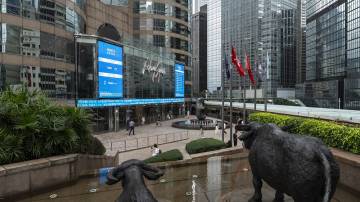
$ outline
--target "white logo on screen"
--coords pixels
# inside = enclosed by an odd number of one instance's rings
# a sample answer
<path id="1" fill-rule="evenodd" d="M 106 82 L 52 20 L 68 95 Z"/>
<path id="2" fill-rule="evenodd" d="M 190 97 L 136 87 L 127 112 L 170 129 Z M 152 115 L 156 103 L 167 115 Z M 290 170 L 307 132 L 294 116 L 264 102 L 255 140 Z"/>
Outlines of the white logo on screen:
<path id="1" fill-rule="evenodd" d="M 166 72 L 164 68 L 159 65 L 161 65 L 159 61 L 158 60 L 157 64 L 155 60 L 155 64 L 152 60 L 152 58 L 147 58 L 147 59 L 144 64 L 143 70 L 143 74 L 145 74 L 145 72 L 152 73 L 152 80 L 154 83 L 156 79 L 159 84 L 161 78 L 166 74 Z"/>
<path id="2" fill-rule="evenodd" d="M 117 56 L 116 55 L 116 50 L 115 49 L 107 48 L 106 51 L 107 51 L 107 55 Z"/>

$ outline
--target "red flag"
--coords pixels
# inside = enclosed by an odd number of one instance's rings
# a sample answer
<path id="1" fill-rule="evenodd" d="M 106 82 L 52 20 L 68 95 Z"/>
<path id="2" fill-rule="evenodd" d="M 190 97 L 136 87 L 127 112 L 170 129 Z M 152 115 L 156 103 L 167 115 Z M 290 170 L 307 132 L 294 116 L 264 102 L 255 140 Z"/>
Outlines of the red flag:
<path id="1" fill-rule="evenodd" d="M 241 63 L 237 57 L 235 48 L 233 46 L 232 49 L 232 54 L 231 52 L 232 61 L 233 65 L 237 67 L 237 70 L 240 76 L 243 77 L 245 76 L 245 73 Z"/>
<path id="2" fill-rule="evenodd" d="M 255 81 L 251 68 L 250 58 L 249 55 L 246 54 L 246 68 L 248 72 L 249 77 L 253 85 L 255 85 Z"/>

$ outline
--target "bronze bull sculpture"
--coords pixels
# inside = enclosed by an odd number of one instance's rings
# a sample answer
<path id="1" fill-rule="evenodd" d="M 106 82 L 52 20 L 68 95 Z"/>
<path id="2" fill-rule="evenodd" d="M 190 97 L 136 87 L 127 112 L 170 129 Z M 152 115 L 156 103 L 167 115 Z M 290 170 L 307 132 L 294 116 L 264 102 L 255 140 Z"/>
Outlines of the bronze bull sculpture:
<path id="1" fill-rule="evenodd" d="M 320 139 L 312 137 L 295 135 L 283 131 L 274 124 L 266 124 L 252 123 L 241 128 L 248 130 L 238 137 L 249 150 L 249 160 L 253 176 L 253 184 L 255 189 L 255 193 L 249 201 L 254 202 L 260 202 L 262 199 L 261 189 L 263 180 L 276 190 L 274 202 L 280 202 L 284 201 L 284 193 L 292 197 L 295 202 L 329 202 L 334 194 L 339 177 L 339 168 L 330 151 L 327 147 Z"/>
<path id="2" fill-rule="evenodd" d="M 144 181 L 143 176 L 150 180 L 155 180 L 161 177 L 164 173 L 159 169 L 152 166 L 146 164 L 142 161 L 138 160 L 129 160 L 124 162 L 119 166 L 115 168 L 108 174 L 106 184 L 110 185 L 114 184 L 122 180 L 123 191 L 116 201 L 119 202 L 157 202 L 157 201 L 152 194 L 145 185 Z"/>

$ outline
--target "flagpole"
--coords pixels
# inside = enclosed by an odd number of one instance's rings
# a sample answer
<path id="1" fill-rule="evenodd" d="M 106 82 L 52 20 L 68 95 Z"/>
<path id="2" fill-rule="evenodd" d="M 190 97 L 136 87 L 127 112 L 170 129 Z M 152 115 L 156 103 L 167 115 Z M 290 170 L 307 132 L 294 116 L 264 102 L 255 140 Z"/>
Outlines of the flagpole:
<path id="1" fill-rule="evenodd" d="M 268 86 L 269 70 L 270 72 L 269 68 L 270 62 L 269 53 L 267 50 L 266 67 L 266 71 L 265 84 L 264 91 L 265 95 L 264 96 L 265 100 L 264 107 L 266 113 L 267 111 L 267 90 Z"/>
<path id="2" fill-rule="evenodd" d="M 221 67 L 221 82 L 222 98 L 222 113 L 221 111 L 222 116 L 222 120 L 221 124 L 223 125 L 221 125 L 222 131 L 222 140 L 224 143 L 224 129 L 225 131 L 224 127 L 225 123 L 224 125 L 224 99 L 225 95 L 224 88 L 224 68 L 222 64 Z M 225 62 L 225 57 L 224 60 Z"/>
<path id="3" fill-rule="evenodd" d="M 265 82 L 265 86 L 264 90 L 265 94 L 264 96 L 265 100 L 265 112 L 267 112 L 267 84 L 268 86 L 267 82 L 268 84 L 268 79 L 266 78 Z"/>
<path id="4" fill-rule="evenodd" d="M 254 96 L 254 109 L 256 112 L 257 108 L 257 82 L 255 83 Z"/>
<path id="5" fill-rule="evenodd" d="M 243 91 L 243 120 L 245 123 L 246 117 L 246 100 L 245 102 L 246 97 L 246 93 L 245 84 L 246 84 L 245 82 L 246 78 L 245 77 L 242 79 L 243 87 L 242 85 Z"/>
<path id="6" fill-rule="evenodd" d="M 246 82 L 246 77 L 245 75 L 242 82 L 243 84 L 242 88 L 243 86 L 243 120 L 244 124 L 246 120 L 246 100 L 245 102 L 246 96 L 246 86 L 245 88 Z M 245 53 L 245 61 L 246 59 L 247 61 L 246 55 Z M 245 50 L 243 51 L 245 52 Z"/>
<path id="7" fill-rule="evenodd" d="M 232 119 L 232 70 L 230 70 L 230 137 L 231 147 L 233 147 L 233 142 L 232 127 L 233 122 Z"/>

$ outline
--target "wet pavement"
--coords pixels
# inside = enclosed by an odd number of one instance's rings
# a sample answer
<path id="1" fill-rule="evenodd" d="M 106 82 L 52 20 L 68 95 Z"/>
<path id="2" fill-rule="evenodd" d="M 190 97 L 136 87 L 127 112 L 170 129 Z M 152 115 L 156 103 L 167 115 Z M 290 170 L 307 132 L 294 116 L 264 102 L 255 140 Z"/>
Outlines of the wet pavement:
<path id="1" fill-rule="evenodd" d="M 219 201 L 230 202 L 246 202 L 252 196 L 253 192 L 251 171 L 246 157 L 239 155 L 232 155 L 231 157 L 227 156 L 223 157 L 212 157 L 199 162 L 185 165 L 179 165 L 175 167 L 170 167 L 165 169 L 165 175 L 157 181 L 147 181 L 147 186 L 157 199 L 161 202 L 209 202 L 215 202 Z M 21 202 L 38 202 L 42 201 L 57 202 L 100 202 L 115 201 L 121 192 L 121 183 L 111 186 L 100 184 L 98 177 L 79 180 L 76 184 L 60 189 L 23 200 Z M 336 194 L 332 201 L 335 202 L 358 202 L 360 199 L 338 186 Z M 273 200 L 275 191 L 265 183 L 262 189 L 263 195 L 263 202 L 269 202 Z M 290 197 L 286 197 L 286 201 L 293 201 Z M 51 195 L 54 199 L 49 199 Z"/>
<path id="2" fill-rule="evenodd" d="M 188 139 L 171 143 L 159 145 L 159 148 L 164 152 L 174 149 L 179 149 L 183 156 L 185 160 L 190 158 L 188 154 L 185 150 L 185 147 L 188 142 L 201 138 L 201 134 L 199 130 L 190 130 L 180 129 L 172 127 L 173 122 L 188 120 L 187 118 L 179 118 L 161 122 L 161 126 L 158 126 L 154 123 L 136 127 L 135 130 L 136 136 L 128 136 L 128 131 L 122 130 L 118 132 L 114 132 L 95 135 L 102 142 L 106 148 L 106 155 L 114 156 L 117 152 L 116 149 L 111 151 L 110 146 L 110 142 L 123 141 L 125 140 L 130 141 L 138 139 L 144 138 L 155 135 L 162 135 L 174 133 L 179 133 L 188 132 Z M 119 163 L 123 162 L 130 159 L 135 159 L 144 160 L 151 157 L 151 147 L 141 148 L 136 150 L 121 152 L 119 156 Z M 221 140 L 221 134 L 215 134 L 215 130 L 204 130 L 204 136 L 208 138 L 215 138 Z M 228 127 L 227 134 L 224 138 L 225 142 L 229 141 L 230 137 L 230 130 Z M 191 115 L 189 119 L 193 119 L 196 117 Z M 240 143 L 237 147 L 241 147 Z"/>

